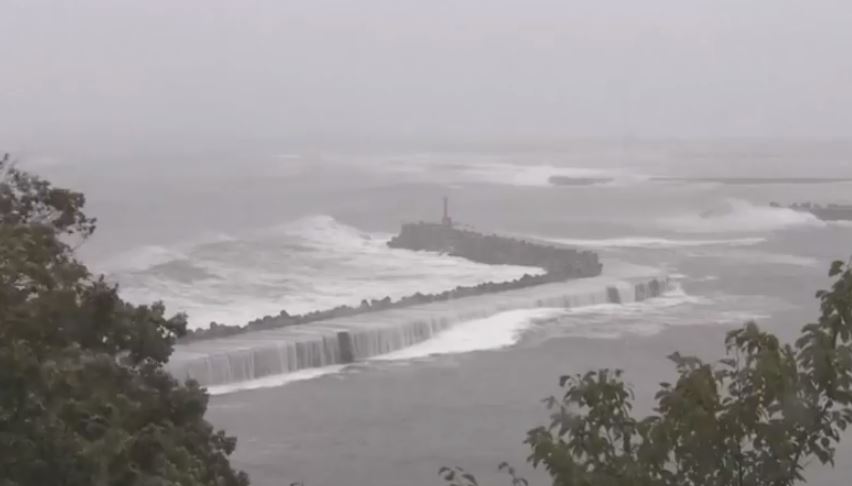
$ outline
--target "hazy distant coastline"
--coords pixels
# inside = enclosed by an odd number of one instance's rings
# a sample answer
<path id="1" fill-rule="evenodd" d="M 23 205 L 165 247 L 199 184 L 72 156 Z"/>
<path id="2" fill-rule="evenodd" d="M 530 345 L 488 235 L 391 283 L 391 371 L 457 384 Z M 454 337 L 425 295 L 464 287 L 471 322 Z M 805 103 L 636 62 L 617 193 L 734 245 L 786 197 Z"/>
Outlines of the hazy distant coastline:
<path id="1" fill-rule="evenodd" d="M 783 177 L 779 178 L 771 177 L 678 177 L 658 176 L 647 178 L 652 182 L 673 182 L 712 183 L 730 185 L 764 185 L 797 184 L 827 184 L 852 182 L 852 178 L 793 177 Z M 551 176 L 548 180 L 550 184 L 558 186 L 587 186 L 611 183 L 617 179 L 606 177 L 582 177 L 560 176 Z"/>
<path id="2" fill-rule="evenodd" d="M 827 184 L 848 182 L 852 182 L 852 178 L 833 178 L 811 177 L 785 177 L 781 178 L 769 177 L 653 177 L 649 180 L 661 182 L 695 182 L 714 183 L 732 185 L 761 185 L 784 184 Z"/>
<path id="3" fill-rule="evenodd" d="M 559 176 L 553 176 L 549 178 L 549 182 L 554 185 L 565 186 L 585 186 L 603 184 L 614 182 L 615 178 L 607 177 L 581 177 Z"/>

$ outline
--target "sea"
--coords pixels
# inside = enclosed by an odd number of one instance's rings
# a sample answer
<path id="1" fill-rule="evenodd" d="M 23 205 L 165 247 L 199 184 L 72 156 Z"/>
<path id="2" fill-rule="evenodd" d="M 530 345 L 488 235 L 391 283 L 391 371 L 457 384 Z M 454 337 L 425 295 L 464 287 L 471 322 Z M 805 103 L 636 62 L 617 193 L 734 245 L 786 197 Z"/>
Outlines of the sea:
<path id="1" fill-rule="evenodd" d="M 558 148 L 394 150 L 293 149 L 165 154 L 153 160 L 129 159 L 34 165 L 30 168 L 87 193 L 89 211 L 100 220 L 97 234 L 78 249 L 86 263 L 118 284 L 123 297 L 137 303 L 164 302 L 170 312 L 187 312 L 191 328 L 204 328 L 212 323 L 239 324 L 284 310 L 293 314 L 376 299 L 447 290 L 456 286 L 515 279 L 530 268 L 484 265 L 449 256 L 390 249 L 385 244 L 403 222 L 440 220 L 444 195 L 453 219 L 462 226 L 598 251 L 605 262 L 624 262 L 665 271 L 673 283 L 663 296 L 641 302 L 591 305 L 567 309 L 541 308 L 509 310 L 457 325 L 418 345 L 351 365 L 309 369 L 250 386 L 217 387 L 210 401 L 208 419 L 239 439 L 233 463 L 249 473 L 255 485 L 351 486 L 438 485 L 441 466 L 460 466 L 478 477 L 481 484 L 509 484 L 512 480 L 496 469 L 505 460 L 533 484 L 548 484 L 547 474 L 527 464 L 526 431 L 550 420 L 541 399 L 559 393 L 558 377 L 604 367 L 623 369 L 636 394 L 637 414 L 650 412 L 657 383 L 673 378 L 673 366 L 665 357 L 676 350 L 711 360 L 724 357 L 723 333 L 750 320 L 790 341 L 803 325 L 817 318 L 816 290 L 830 285 L 827 272 L 830 261 L 852 257 L 852 222 L 822 222 L 809 214 L 769 206 L 769 202 L 852 203 L 852 182 L 791 181 L 781 184 L 712 180 L 721 177 L 852 177 L 852 144 L 835 142 L 738 141 L 627 143 L 622 141 L 567 144 Z M 852 470 L 852 437 L 838 448 L 836 467 L 808 465 L 809 485 L 845 485 Z M 582 185 L 553 185 L 553 176 L 586 180 Z"/>

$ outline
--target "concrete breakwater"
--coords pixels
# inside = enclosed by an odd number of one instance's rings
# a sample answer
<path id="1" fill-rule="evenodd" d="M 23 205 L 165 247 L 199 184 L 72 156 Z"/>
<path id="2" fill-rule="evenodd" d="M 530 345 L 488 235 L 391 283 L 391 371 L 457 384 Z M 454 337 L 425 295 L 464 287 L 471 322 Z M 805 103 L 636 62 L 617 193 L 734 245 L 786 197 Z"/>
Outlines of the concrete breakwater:
<path id="1" fill-rule="evenodd" d="M 405 348 L 427 340 L 457 324 L 493 315 L 506 310 L 549 307 L 570 308 L 606 303 L 624 303 L 638 301 L 658 296 L 668 288 L 668 278 L 663 274 L 644 267 L 618 266 L 611 272 L 597 277 L 538 285 L 499 293 L 374 312 L 267 330 L 247 332 L 233 336 L 178 345 L 166 368 L 178 379 L 193 379 L 205 386 L 226 385 L 313 368 L 356 362 Z"/>
<path id="2" fill-rule="evenodd" d="M 454 227 L 446 215 L 444 223 L 431 223 L 425 222 L 405 224 L 398 235 L 388 242 L 389 247 L 419 251 L 430 251 L 446 253 L 480 263 L 491 264 L 508 264 L 543 268 L 553 280 L 562 279 L 591 277 L 600 275 L 603 268 L 596 253 L 577 249 L 542 245 L 523 240 L 492 234 L 488 235 Z"/>

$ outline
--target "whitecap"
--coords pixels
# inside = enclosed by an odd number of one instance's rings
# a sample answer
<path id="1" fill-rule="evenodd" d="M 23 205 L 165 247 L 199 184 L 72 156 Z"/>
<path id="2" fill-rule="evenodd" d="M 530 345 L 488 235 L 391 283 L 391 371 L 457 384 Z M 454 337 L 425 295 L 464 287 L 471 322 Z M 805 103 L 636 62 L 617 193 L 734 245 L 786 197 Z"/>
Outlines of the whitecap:
<path id="1" fill-rule="evenodd" d="M 732 295 L 696 296 L 688 294 L 677 285 L 674 289 L 660 297 L 645 301 L 621 305 L 605 304 L 572 310 L 553 323 L 551 333 L 559 336 L 595 339 L 614 339 L 629 336 L 651 336 L 672 328 L 706 325 L 721 325 L 725 326 L 738 325 L 748 321 L 760 321 L 770 318 L 771 314 L 764 309 L 771 307 L 779 307 L 780 303 L 762 296 L 736 296 Z M 724 307 L 730 310 L 719 310 Z"/>
<path id="2" fill-rule="evenodd" d="M 513 345 L 520 339 L 523 332 L 538 322 L 556 318 L 567 311 L 562 308 L 538 308 L 534 309 L 521 309 L 502 312 L 486 318 L 474 320 L 458 324 L 429 340 L 395 352 L 375 357 L 374 360 L 405 360 L 436 355 L 462 353 L 485 350 L 498 349 Z"/>
<path id="3" fill-rule="evenodd" d="M 825 227 L 826 223 L 809 213 L 785 208 L 756 205 L 750 202 L 739 199 L 730 199 L 721 204 L 703 211 L 683 214 L 658 220 L 658 225 L 667 229 L 685 233 L 747 233 L 768 232 L 798 227 Z"/>
<path id="4" fill-rule="evenodd" d="M 684 239 L 640 236 L 597 239 L 563 238 L 553 237 L 533 236 L 534 239 L 572 246 L 592 248 L 630 248 L 663 249 L 708 246 L 751 246 L 763 243 L 767 240 L 761 237 L 722 239 Z"/>
<path id="5" fill-rule="evenodd" d="M 602 179 L 592 186 L 620 186 L 633 184 L 649 180 L 648 176 L 625 169 L 606 169 L 556 165 L 552 163 L 533 161 L 522 163 L 499 157 L 486 157 L 467 156 L 462 160 L 448 161 L 440 157 L 426 154 L 419 156 L 397 157 L 380 165 L 375 163 L 366 167 L 383 172 L 389 170 L 401 175 L 415 175 L 420 182 L 426 180 L 446 184 L 473 183 L 527 187 L 553 187 L 552 177 L 571 179 Z"/>
<path id="6" fill-rule="evenodd" d="M 276 315 L 283 310 L 292 313 L 302 313 L 344 305 L 357 306 L 364 299 L 398 298 L 416 293 L 436 293 L 462 286 L 470 286 L 489 281 L 496 282 L 514 280 L 526 274 L 541 274 L 544 269 L 507 265 L 483 265 L 457 257 L 389 248 L 386 243 L 391 235 L 366 232 L 339 222 L 327 215 L 315 215 L 238 236 L 219 238 L 171 247 L 144 247 L 128 253 L 123 266 L 112 275 L 119 281 L 121 294 L 130 301 L 140 304 L 162 299 L 170 311 L 188 312 L 191 328 L 206 327 L 211 322 L 240 325 L 266 315 Z M 197 269 L 196 274 L 216 276 L 208 279 L 178 279 L 156 266 L 165 262 L 177 266 Z"/>
<path id="7" fill-rule="evenodd" d="M 186 255 L 177 248 L 157 245 L 146 245 L 120 254 L 99 262 L 95 262 L 93 266 L 97 271 L 107 273 L 138 271 L 145 270 L 160 265 L 175 261 L 186 260 Z"/>
<path id="8" fill-rule="evenodd" d="M 306 369 L 290 373 L 275 375 L 252 380 L 223 385 L 211 386 L 207 388 L 208 393 L 212 395 L 222 395 L 242 391 L 283 386 L 291 383 L 313 379 L 341 372 L 345 368 L 344 364 L 326 367 Z"/>

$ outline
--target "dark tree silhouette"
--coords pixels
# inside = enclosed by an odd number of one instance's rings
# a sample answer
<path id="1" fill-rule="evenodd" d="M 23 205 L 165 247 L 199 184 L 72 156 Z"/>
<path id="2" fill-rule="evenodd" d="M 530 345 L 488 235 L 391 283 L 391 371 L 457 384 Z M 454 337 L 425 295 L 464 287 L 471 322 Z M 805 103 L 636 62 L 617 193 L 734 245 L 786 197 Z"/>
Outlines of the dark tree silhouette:
<path id="1" fill-rule="evenodd" d="M 821 312 L 816 322 L 805 325 L 795 343 L 787 346 L 752 322 L 728 333 L 725 342 L 727 356 L 714 364 L 676 353 L 668 357 L 676 365 L 677 381 L 662 384 L 656 395 L 655 412 L 645 417 L 632 416 L 633 393 L 618 370 L 603 369 L 560 378 L 563 395 L 545 400 L 552 416 L 549 424 L 529 431 L 526 442 L 531 448 L 530 462 L 546 469 L 557 486 L 785 486 L 804 483 L 804 466 L 809 463 L 833 464 L 836 445 L 852 419 L 852 265 L 836 260 L 830 267 L 829 276 L 836 279 L 830 289 L 817 291 Z M 441 478 L 453 486 L 476 486 L 476 479 L 459 468 L 442 468 Z M 509 469 L 514 486 L 527 484 Z"/>
<path id="2" fill-rule="evenodd" d="M 186 333 L 185 316 L 165 317 L 163 305 L 135 306 L 120 300 L 115 287 L 94 276 L 74 256 L 72 248 L 93 234 L 96 222 L 82 211 L 86 200 L 82 194 L 53 187 L 50 183 L 16 168 L 8 154 L 0 159 L 0 486 L 63 485 L 73 486 L 144 485 L 242 486 L 249 483 L 246 474 L 232 470 L 228 460 L 236 442 L 203 420 L 209 396 L 193 382 L 182 386 L 163 370 L 176 338 Z"/>

